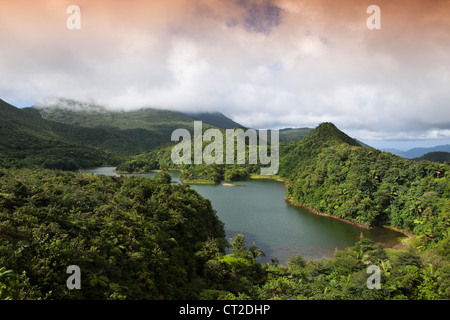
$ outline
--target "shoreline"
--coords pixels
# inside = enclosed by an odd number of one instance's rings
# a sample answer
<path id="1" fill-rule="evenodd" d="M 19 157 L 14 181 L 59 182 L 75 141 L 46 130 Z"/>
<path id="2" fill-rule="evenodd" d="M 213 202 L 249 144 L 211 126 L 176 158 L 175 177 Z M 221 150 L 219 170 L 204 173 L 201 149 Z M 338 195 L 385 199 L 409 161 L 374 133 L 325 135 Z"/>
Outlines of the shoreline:
<path id="1" fill-rule="evenodd" d="M 378 227 L 372 227 L 329 214 L 317 211 L 307 206 L 296 203 L 291 199 L 285 196 L 284 200 L 290 205 L 298 207 L 309 213 L 319 216 L 331 218 L 356 227 L 367 230 L 372 230 Z M 396 243 L 386 246 L 386 249 L 391 249 L 395 250 L 399 249 L 403 249 L 408 246 L 409 242 L 416 236 L 408 231 L 389 225 L 382 226 L 382 227 L 402 234 L 401 240 Z M 182 184 L 217 185 L 229 187 L 245 186 L 243 185 L 236 185 L 229 182 L 217 182 L 201 180 L 180 180 Z M 257 180 L 271 180 L 283 183 L 286 187 L 287 180 L 277 175 L 264 175 L 252 174 L 246 179 Z M 125 174 L 143 174 L 162 171 L 160 170 L 152 170 L 149 172 L 123 172 L 114 170 L 114 173 Z M 179 169 L 169 169 L 169 171 L 183 171 Z"/>
<path id="2" fill-rule="evenodd" d="M 266 175 L 254 174 L 250 174 L 248 178 L 250 179 L 261 180 L 272 180 L 284 183 L 286 183 L 286 180 L 277 175 Z"/>
<path id="3" fill-rule="evenodd" d="M 339 217 L 333 215 L 320 212 L 316 211 L 309 207 L 296 203 L 291 199 L 285 197 L 285 201 L 289 203 L 290 205 L 295 206 L 301 208 L 307 212 L 316 215 L 324 217 L 332 218 L 345 223 L 367 230 L 372 230 L 378 227 L 370 227 L 364 224 L 358 223 Z M 389 245 L 384 246 L 387 249 L 391 249 L 395 250 L 402 249 L 406 248 L 410 242 L 415 236 L 415 235 L 407 231 L 390 225 L 386 225 L 381 227 L 403 234 L 403 237 L 396 243 Z"/>
<path id="4" fill-rule="evenodd" d="M 319 216 L 327 217 L 335 219 L 348 224 L 356 226 L 362 229 L 370 230 L 375 228 L 359 223 L 355 222 L 339 217 L 333 215 L 320 212 L 316 211 L 313 209 L 304 205 L 299 204 L 294 202 L 295 201 L 286 197 L 285 196 L 285 201 L 289 203 L 291 205 L 299 207 L 308 212 Z"/>
<path id="5" fill-rule="evenodd" d="M 180 178 L 179 178 L 182 184 L 187 184 L 187 185 L 191 184 L 206 185 L 217 185 L 221 183 L 219 182 L 210 181 L 204 180 L 184 180 Z"/>

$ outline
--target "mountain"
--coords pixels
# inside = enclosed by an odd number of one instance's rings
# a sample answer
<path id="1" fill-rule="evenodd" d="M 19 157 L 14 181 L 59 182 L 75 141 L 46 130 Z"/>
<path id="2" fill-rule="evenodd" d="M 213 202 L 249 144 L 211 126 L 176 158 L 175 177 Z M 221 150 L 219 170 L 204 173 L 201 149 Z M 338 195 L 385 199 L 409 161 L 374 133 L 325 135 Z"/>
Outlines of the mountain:
<path id="1" fill-rule="evenodd" d="M 70 169 L 107 164 L 117 164 L 127 157 L 151 151 L 157 147 L 171 142 L 171 135 L 174 130 L 180 128 L 185 128 L 192 131 L 194 119 L 184 113 L 165 110 L 145 109 L 126 112 L 122 111 L 109 111 L 101 106 L 83 103 L 71 100 L 61 100 L 56 104 L 46 106 L 42 105 L 19 109 L 0 99 L 0 111 L 2 115 L 0 122 L 0 133 L 2 137 L 0 144 L 0 166 L 37 166 L 49 168 Z M 208 116 L 205 120 L 227 127 L 237 124 L 220 113 Z M 204 128 L 213 127 L 205 122 Z"/>
<path id="2" fill-rule="evenodd" d="M 202 113 L 190 115 L 181 112 L 148 108 L 128 111 L 109 110 L 102 106 L 71 100 L 60 99 L 53 103 L 45 105 L 37 105 L 23 110 L 38 116 L 44 119 L 75 126 L 102 130 L 109 135 L 115 135 L 117 139 L 117 144 L 110 140 L 107 144 L 98 143 L 94 146 L 106 149 L 119 154 L 129 156 L 151 151 L 156 147 L 170 143 L 172 131 L 182 128 L 193 131 L 194 120 L 200 120 L 204 122 L 203 127 L 233 128 L 240 125 L 220 113 Z"/>
<path id="3" fill-rule="evenodd" d="M 73 126 L 56 123 L 42 119 L 38 116 L 15 107 L 0 99 L 0 134 L 2 138 L 0 141 L 0 165 L 8 167 L 11 166 L 40 166 L 48 168 L 69 169 L 74 169 L 79 167 L 94 166 L 101 165 L 113 156 L 95 148 L 77 143 L 84 138 L 88 139 L 94 132 L 79 129 Z"/>
<path id="4" fill-rule="evenodd" d="M 399 150 L 400 149 L 390 148 L 383 148 L 379 150 L 381 150 L 381 151 L 394 154 L 400 156 L 404 157 L 403 155 L 405 151 Z"/>
<path id="5" fill-rule="evenodd" d="M 356 139 L 352 138 L 337 128 L 333 123 L 326 122 L 318 125 L 315 129 L 308 132 L 304 139 L 307 141 L 314 141 L 314 143 L 321 142 L 327 145 L 338 143 L 345 143 L 354 146 L 362 146 Z"/>
<path id="6" fill-rule="evenodd" d="M 161 134 L 170 138 L 172 131 L 178 128 L 182 128 L 193 129 L 193 120 L 200 120 L 206 125 L 224 129 L 233 128 L 242 126 L 218 112 L 212 113 L 195 113 L 189 114 L 176 111 L 155 109 L 153 108 L 143 108 L 136 110 L 125 111 L 121 110 L 109 110 L 103 106 L 85 103 L 72 100 L 60 99 L 53 103 L 45 105 L 37 105 L 25 109 L 30 112 L 38 114 L 45 119 L 80 126 L 94 128 L 105 128 L 109 129 L 114 128 L 123 130 L 138 129 L 143 129 L 148 130 L 156 134 Z"/>
<path id="7" fill-rule="evenodd" d="M 29 108 L 25 108 L 25 110 L 39 114 L 42 118 L 58 122 L 84 127 L 128 130 L 133 129 L 143 129 L 151 131 L 159 134 L 159 130 L 165 127 L 176 128 L 178 126 L 193 126 L 192 122 L 192 118 L 183 113 L 165 110 L 149 109 L 151 108 L 127 111 L 111 111 L 102 106 L 70 100 L 60 99 L 53 103 L 46 105 L 36 105 Z"/>
<path id="8" fill-rule="evenodd" d="M 280 148 L 280 166 L 279 175 L 286 180 L 287 192 L 286 197 L 291 203 L 306 207 L 316 212 L 325 213 L 364 226 L 390 225 L 418 234 L 426 234 L 429 238 L 443 238 L 447 231 L 448 216 L 439 213 L 445 205 L 449 205 L 448 194 L 448 165 L 422 161 L 416 162 L 372 148 L 365 148 L 358 145 L 357 141 L 351 138 L 329 123 L 324 123 L 309 132 L 305 138 L 294 141 Z"/>
<path id="9" fill-rule="evenodd" d="M 409 150 L 404 153 L 404 157 L 408 158 L 409 159 L 419 157 L 425 155 L 426 153 L 433 152 L 441 151 L 444 152 L 450 152 L 450 144 L 446 144 L 448 145 L 439 145 L 434 147 L 424 148 L 414 148 Z"/>
<path id="10" fill-rule="evenodd" d="M 442 163 L 446 162 L 450 162 L 450 152 L 445 152 L 438 151 L 434 152 L 430 152 L 420 157 L 414 158 L 411 160 L 416 161 L 420 161 L 424 160 L 429 161 Z"/>
<path id="11" fill-rule="evenodd" d="M 225 129 L 231 129 L 239 127 L 245 127 L 240 124 L 232 120 L 221 113 L 219 112 L 214 112 L 210 113 L 206 112 L 202 112 L 204 113 L 188 113 L 186 114 L 195 120 L 201 121 L 204 123 L 209 124 L 218 128 Z"/>
<path id="12" fill-rule="evenodd" d="M 308 128 L 304 127 L 306 128 L 284 128 L 279 130 L 279 133 L 280 141 L 287 142 L 294 141 L 292 140 L 304 138 L 307 134 L 308 132 L 312 130 L 312 128 Z"/>
<path id="13" fill-rule="evenodd" d="M 4 127 L 13 130 L 13 135 L 23 131 L 27 132 L 36 137 L 46 140 L 50 138 L 55 139 L 61 142 L 85 146 L 103 151 L 121 157 L 133 155 L 148 151 L 164 143 L 170 142 L 170 136 L 164 124 L 155 124 L 152 130 L 148 130 L 138 125 L 128 128 L 115 123 L 113 124 L 118 127 L 104 125 L 108 123 L 108 113 L 91 112 L 66 110 L 52 113 L 50 109 L 26 108 L 20 109 L 8 104 L 3 101 L 2 106 L 2 112 L 7 118 L 2 119 L 5 123 Z M 89 125 L 93 122 L 89 122 L 92 118 L 96 121 L 96 125 Z M 87 125 L 81 127 L 82 120 L 85 120 Z M 179 124 L 175 120 L 173 123 L 174 127 Z M 42 114 L 50 116 L 42 117 Z M 145 123 L 144 119 L 140 122 Z"/>
<path id="14" fill-rule="evenodd" d="M 399 155 L 400 156 L 404 158 L 411 159 L 420 157 L 430 152 L 450 152 L 450 144 L 445 144 L 447 145 L 440 145 L 433 147 L 423 147 L 413 148 L 409 150 L 405 151 L 403 151 L 395 149 L 382 149 L 382 151 L 388 152 Z"/>

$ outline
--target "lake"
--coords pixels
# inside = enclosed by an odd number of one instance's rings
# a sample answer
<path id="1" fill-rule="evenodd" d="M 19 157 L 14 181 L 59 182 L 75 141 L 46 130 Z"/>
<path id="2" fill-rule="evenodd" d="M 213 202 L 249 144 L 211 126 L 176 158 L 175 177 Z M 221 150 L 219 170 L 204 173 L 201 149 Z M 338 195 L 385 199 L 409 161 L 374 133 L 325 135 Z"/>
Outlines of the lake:
<path id="1" fill-rule="evenodd" d="M 248 247 L 254 243 L 266 254 L 265 258 L 260 259 L 261 262 L 270 262 L 272 258 L 277 258 L 281 264 L 285 264 L 288 258 L 300 254 L 306 260 L 316 260 L 332 257 L 336 248 L 341 250 L 352 245 L 359 240 L 361 233 L 365 237 L 389 247 L 400 242 L 404 234 L 384 228 L 380 228 L 368 230 L 357 227 L 332 218 L 315 215 L 295 206 L 289 205 L 284 199 L 287 190 L 281 182 L 270 180 L 249 180 L 234 182 L 235 187 L 218 185 L 191 185 L 191 187 L 204 197 L 210 200 L 220 219 L 224 222 L 227 239 L 231 238 L 237 233 L 241 233 L 246 237 Z M 102 167 L 91 169 L 84 169 L 85 172 L 96 174 L 113 175 L 115 167 Z M 173 183 L 180 183 L 178 171 L 170 171 Z M 152 177 L 157 173 L 135 174 L 135 176 Z"/>

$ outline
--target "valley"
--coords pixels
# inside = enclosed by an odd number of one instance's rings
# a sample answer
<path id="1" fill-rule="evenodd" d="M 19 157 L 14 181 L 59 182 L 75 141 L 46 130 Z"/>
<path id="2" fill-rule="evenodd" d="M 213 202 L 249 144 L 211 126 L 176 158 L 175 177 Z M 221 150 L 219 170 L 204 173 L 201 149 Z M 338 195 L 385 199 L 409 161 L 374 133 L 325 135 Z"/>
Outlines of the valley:
<path id="1" fill-rule="evenodd" d="M 448 250 L 450 206 L 449 162 L 413 161 L 366 146 L 328 122 L 309 128 L 280 130 L 279 170 L 276 176 L 282 183 L 268 179 L 248 179 L 260 175 L 261 164 L 174 164 L 170 157 L 174 143 L 169 140 L 173 129 L 193 130 L 194 118 L 205 120 L 203 130 L 214 128 L 221 132 L 237 124 L 220 114 L 196 115 L 149 109 L 130 112 L 107 111 L 91 106 L 81 110 L 44 106 L 23 110 L 0 100 L 0 132 L 3 138 L 0 145 L 0 267 L 11 275 L 4 284 L 2 295 L 16 299 L 81 299 L 421 299 L 448 299 L 450 266 Z M 56 286 L 61 280 L 58 271 L 76 260 L 86 275 L 82 287 L 88 290 L 72 291 Z M 366 288 L 366 267 L 373 264 L 381 267 L 384 283 L 379 291 Z M 410 234 L 410 239 L 403 249 L 391 250 L 400 234 L 385 228 L 392 228 Z M 179 170 L 180 184 L 171 183 L 170 169 Z M 335 219 L 302 212 L 301 207 L 331 216 Z M 242 185 L 235 188 L 225 187 L 224 183 Z M 93 166 L 95 175 L 86 172 Z"/>

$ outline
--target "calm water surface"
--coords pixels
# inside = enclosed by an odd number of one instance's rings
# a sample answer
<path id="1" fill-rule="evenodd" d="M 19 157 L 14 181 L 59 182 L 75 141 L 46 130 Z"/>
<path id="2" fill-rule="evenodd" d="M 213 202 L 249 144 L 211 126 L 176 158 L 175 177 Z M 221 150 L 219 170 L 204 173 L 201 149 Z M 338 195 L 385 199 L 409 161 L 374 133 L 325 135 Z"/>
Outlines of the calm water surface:
<path id="1" fill-rule="evenodd" d="M 387 246 L 391 246 L 399 242 L 403 234 L 383 228 L 371 230 L 362 229 L 331 218 L 319 216 L 309 213 L 298 207 L 289 205 L 284 199 L 286 189 L 281 182 L 270 180 L 246 180 L 232 183 L 239 186 L 233 187 L 217 185 L 191 185 L 191 187 L 204 197 L 210 200 L 220 219 L 224 222 L 227 238 L 231 238 L 237 233 L 242 233 L 245 237 L 249 246 L 254 242 L 267 256 L 261 262 L 270 262 L 271 258 L 276 258 L 284 265 L 289 257 L 300 254 L 307 260 L 315 260 L 332 257 L 336 248 L 341 249 L 351 246 L 360 238 L 361 233 L 366 237 L 377 242 L 381 242 Z M 95 174 L 114 175 L 114 167 L 103 167 L 99 168 L 83 170 Z M 171 171 L 172 181 L 176 183 L 180 183 L 178 171 Z M 138 174 L 135 176 L 153 177 L 155 173 L 148 174 Z"/>

